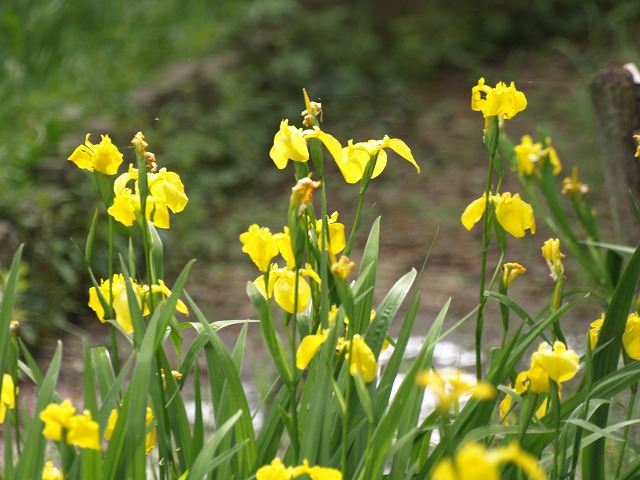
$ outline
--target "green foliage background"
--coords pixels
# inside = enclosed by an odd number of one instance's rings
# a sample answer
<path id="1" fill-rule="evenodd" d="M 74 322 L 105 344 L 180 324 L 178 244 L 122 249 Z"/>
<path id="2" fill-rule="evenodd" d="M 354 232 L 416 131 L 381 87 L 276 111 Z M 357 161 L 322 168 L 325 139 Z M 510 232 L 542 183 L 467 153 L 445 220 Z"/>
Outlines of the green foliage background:
<path id="1" fill-rule="evenodd" d="M 35 340 L 40 327 L 81 321 L 87 314 L 82 258 L 70 247 L 69 238 L 82 239 L 94 208 L 90 187 L 80 180 L 83 174 L 65 160 L 89 131 L 94 142 L 107 132 L 119 146 L 126 146 L 135 132 L 141 129 L 161 163 L 180 173 L 192 201 L 167 242 L 173 260 L 182 263 L 193 256 L 217 265 L 230 265 L 240 254 L 236 244 L 238 232 L 257 218 L 270 218 L 270 203 L 262 196 L 253 203 L 237 202 L 238 194 L 251 189 L 286 198 L 288 186 L 281 184 L 267 154 L 281 115 L 296 118 L 300 109 L 299 90 L 306 85 L 312 94 L 332 103 L 327 129 L 339 128 L 341 118 L 366 139 L 386 133 L 389 128 L 418 137 L 416 119 L 427 109 L 431 115 L 439 106 L 417 103 L 416 94 L 454 72 L 468 76 L 470 86 L 479 75 L 521 66 L 530 55 L 557 57 L 583 71 L 583 80 L 606 64 L 637 59 L 635 47 L 640 39 L 640 4 L 636 1 L 597 1 L 565 0 L 541 2 L 461 1 L 453 9 L 450 1 L 401 2 L 257 0 L 203 2 L 114 0 L 105 4 L 86 1 L 40 0 L 4 0 L 0 6 L 0 103 L 4 119 L 0 124 L 0 254 L 5 266 L 20 242 L 27 242 L 24 258 L 31 271 L 24 333 Z M 557 100 L 557 116 L 575 115 L 575 107 Z M 373 115 L 384 108 L 384 123 Z M 132 152 L 125 149 L 125 157 L 133 161 Z M 209 225 L 194 232 L 195 225 Z"/>

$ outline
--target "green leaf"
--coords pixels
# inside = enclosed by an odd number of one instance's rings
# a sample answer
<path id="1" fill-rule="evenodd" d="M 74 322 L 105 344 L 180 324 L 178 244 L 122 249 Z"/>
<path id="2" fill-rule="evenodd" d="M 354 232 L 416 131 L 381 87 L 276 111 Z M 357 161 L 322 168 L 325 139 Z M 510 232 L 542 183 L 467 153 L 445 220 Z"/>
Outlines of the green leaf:
<path id="1" fill-rule="evenodd" d="M 376 311 L 376 315 L 366 332 L 365 337 L 366 344 L 370 347 L 376 358 L 378 358 L 392 321 L 413 284 L 417 274 L 416 270 L 414 268 L 406 274 L 393 286 L 385 297 Z"/>
<path id="2" fill-rule="evenodd" d="M 19 457 L 15 470 L 15 479 L 27 479 L 40 478 L 44 462 L 46 445 L 47 441 L 42 434 L 44 425 L 38 414 L 52 401 L 55 386 L 57 382 L 62 356 L 62 344 L 58 342 L 53 358 L 40 386 L 38 393 L 35 410 L 35 414 L 28 427 L 24 440 L 24 448 Z"/>
<path id="3" fill-rule="evenodd" d="M 16 252 L 13 258 L 9 271 L 8 277 L 2 295 L 0 310 L 0 373 L 6 371 L 7 354 L 9 345 L 10 331 L 10 326 L 13 315 L 13 306 L 21 260 L 23 245 L 21 245 Z"/>
<path id="4" fill-rule="evenodd" d="M 247 282 L 247 293 L 258 312 L 265 342 L 269 350 L 276 367 L 283 380 L 289 385 L 293 385 L 294 379 L 294 374 L 292 370 L 290 361 L 288 360 L 276 331 L 270 306 L 260 290 L 251 282 Z"/>
<path id="5" fill-rule="evenodd" d="M 606 319 L 600 331 L 596 348 L 605 344 L 602 350 L 593 354 L 592 380 L 594 384 L 617 369 L 619 359 L 622 346 L 622 335 L 626 326 L 626 322 L 635 294 L 640 274 L 640 247 L 636 249 L 623 273 L 614 293 L 606 313 Z M 604 439 L 600 439 L 584 449 L 588 453 L 583 462 L 583 469 L 584 480 L 593 480 L 604 478 L 605 472 L 605 446 Z M 592 420 L 595 426 L 602 428 L 607 427 L 609 410 L 608 405 L 604 405 L 595 412 Z"/>
<path id="6" fill-rule="evenodd" d="M 207 442 L 206 442 L 189 469 L 189 479 L 199 480 L 205 477 L 216 465 L 214 456 L 218 447 L 225 436 L 229 434 L 235 423 L 239 420 L 243 413 L 241 410 L 239 410 L 229 418 L 225 423 L 221 425 Z"/>

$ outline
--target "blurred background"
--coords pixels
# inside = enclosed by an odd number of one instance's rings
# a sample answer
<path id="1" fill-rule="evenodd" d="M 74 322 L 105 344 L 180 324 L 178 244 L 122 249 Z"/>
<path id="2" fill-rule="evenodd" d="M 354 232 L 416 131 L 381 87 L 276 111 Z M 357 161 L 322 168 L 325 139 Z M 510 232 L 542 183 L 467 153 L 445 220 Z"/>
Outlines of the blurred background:
<path id="1" fill-rule="evenodd" d="M 125 162 L 135 161 L 129 141 L 141 129 L 160 164 L 180 174 L 190 199 L 186 211 L 172 218 L 172 229 L 163 234 L 169 284 L 188 260 L 197 258 L 187 289 L 211 320 L 254 318 L 244 284 L 258 275 L 237 238 L 253 222 L 279 230 L 286 221 L 286 207 L 293 182 L 292 170 L 278 171 L 267 156 L 281 119 L 299 124 L 303 87 L 324 107 L 323 128 L 344 143 L 391 135 L 406 140 L 423 170 L 419 176 L 408 162 L 393 156 L 383 175 L 374 181 L 367 195 L 362 240 L 374 218 L 382 214 L 381 293 L 412 267 L 418 268 L 431 248 L 422 287 L 425 297 L 420 323 L 425 328 L 450 295 L 453 319 L 467 313 L 477 302 L 481 228 L 467 233 L 458 221 L 461 213 L 484 189 L 488 157 L 482 141 L 483 118 L 470 109 L 470 90 L 481 75 L 491 84 L 513 81 L 528 97 L 529 107 L 506 125 L 513 140 L 540 127 L 551 137 L 568 174 L 576 164 L 606 225 L 607 207 L 588 87 L 590 77 L 604 67 L 640 61 L 640 3 L 636 0 L 564 0 L 529 2 L 484 1 L 406 0 L 393 1 L 295 0 L 125 1 L 3 0 L 0 6 L 0 165 L 0 263 L 6 268 L 19 243 L 25 242 L 23 291 L 17 314 L 24 339 L 35 345 L 69 331 L 89 331 L 100 325 L 86 304 L 89 280 L 76 244 L 82 249 L 99 196 L 89 175 L 66 160 L 88 132 L 95 143 L 107 133 L 125 154 Z M 527 281 L 512 288 L 516 301 L 543 308 L 553 286 L 539 248 L 548 235 L 541 226 L 539 234 L 514 243 L 513 256 L 531 271 Z M 346 225 L 355 206 L 357 189 L 335 176 L 329 185 L 329 211 L 339 210 Z M 594 300 L 575 322 L 582 333 L 601 314 Z M 106 277 L 106 252 L 97 245 L 94 266 L 96 275 Z M 579 270 L 567 267 L 567 275 L 574 288 L 583 286 Z M 97 242 L 104 246 L 107 222 L 103 220 Z M 513 174 L 503 190 L 519 188 Z"/>

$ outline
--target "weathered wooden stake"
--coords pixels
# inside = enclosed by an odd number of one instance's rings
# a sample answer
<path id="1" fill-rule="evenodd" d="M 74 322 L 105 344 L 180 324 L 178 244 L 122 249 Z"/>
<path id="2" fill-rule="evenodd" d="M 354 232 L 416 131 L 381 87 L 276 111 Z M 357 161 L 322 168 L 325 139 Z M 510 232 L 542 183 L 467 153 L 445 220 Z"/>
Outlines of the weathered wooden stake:
<path id="1" fill-rule="evenodd" d="M 630 190 L 640 209 L 640 158 L 634 157 L 637 145 L 632 135 L 640 133 L 640 75 L 634 64 L 628 64 L 623 67 L 607 69 L 600 72 L 591 79 L 590 90 L 595 113 L 606 187 L 607 186 L 617 242 L 626 245 L 635 246 L 640 240 L 640 226 L 635 219 L 629 197 Z"/>

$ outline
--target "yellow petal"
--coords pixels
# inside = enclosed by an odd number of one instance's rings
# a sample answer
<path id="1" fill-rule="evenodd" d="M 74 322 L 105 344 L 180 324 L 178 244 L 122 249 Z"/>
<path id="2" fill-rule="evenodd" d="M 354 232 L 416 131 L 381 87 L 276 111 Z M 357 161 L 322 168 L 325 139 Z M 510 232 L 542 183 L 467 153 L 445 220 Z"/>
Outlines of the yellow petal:
<path id="1" fill-rule="evenodd" d="M 296 308 L 296 299 L 295 292 L 296 276 L 294 272 L 289 271 L 276 280 L 274 286 L 274 298 L 279 306 L 289 313 L 294 313 L 295 310 L 298 313 L 302 312 L 308 304 L 311 298 L 311 291 L 307 282 L 303 279 L 301 275 L 298 276 L 298 292 L 297 311 Z"/>
<path id="2" fill-rule="evenodd" d="M 314 335 L 306 335 L 301 342 L 296 353 L 296 367 L 301 370 L 305 369 L 327 338 L 327 335 L 319 334 Z"/>
<path id="3" fill-rule="evenodd" d="M 640 316 L 635 312 L 628 316 L 622 340 L 625 350 L 630 357 L 636 360 L 640 360 Z"/>
<path id="4" fill-rule="evenodd" d="M 486 206 L 486 196 L 484 195 L 476 200 L 470 203 L 466 208 L 461 217 L 461 221 L 464 226 L 467 230 L 471 230 L 476 223 L 480 220 L 485 212 Z"/>
<path id="5" fill-rule="evenodd" d="M 393 138 L 389 139 L 386 135 L 383 144 L 384 146 L 390 148 L 399 155 L 403 158 L 407 160 L 414 165 L 418 173 L 420 173 L 420 168 L 414 158 L 410 149 L 403 140 L 397 138 Z"/>
<path id="6" fill-rule="evenodd" d="M 76 415 L 69 420 L 67 439 L 68 443 L 84 448 L 100 451 L 99 430 L 99 424 L 93 420 L 89 411 L 85 411 L 82 415 Z"/>
<path id="7" fill-rule="evenodd" d="M 365 383 L 371 382 L 376 377 L 377 365 L 374 354 L 361 336 L 356 334 L 351 341 L 349 348 L 349 352 L 347 356 L 349 361 L 349 371 L 352 376 L 361 375 Z"/>
<path id="8" fill-rule="evenodd" d="M 501 226 L 509 233 L 517 238 L 523 237 L 527 228 L 533 235 L 536 230 L 535 219 L 533 213 L 533 208 L 527 203 L 521 200 L 519 193 L 513 196 L 509 193 L 504 193 L 499 196 L 493 196 L 492 200 L 495 206 L 496 217 Z"/>

